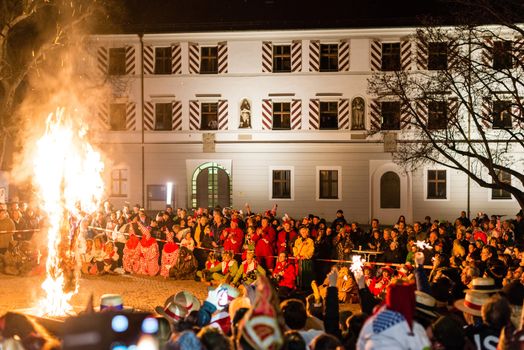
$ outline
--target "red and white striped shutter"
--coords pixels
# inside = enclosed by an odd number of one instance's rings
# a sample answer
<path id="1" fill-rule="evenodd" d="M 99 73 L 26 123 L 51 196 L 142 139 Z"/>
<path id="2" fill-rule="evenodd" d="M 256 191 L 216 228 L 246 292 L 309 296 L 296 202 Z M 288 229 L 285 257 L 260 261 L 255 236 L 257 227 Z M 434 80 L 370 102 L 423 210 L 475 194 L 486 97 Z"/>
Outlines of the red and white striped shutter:
<path id="1" fill-rule="evenodd" d="M 428 106 L 427 101 L 426 101 L 422 99 L 417 99 L 415 103 L 416 103 L 416 112 L 420 125 L 417 126 L 421 128 L 426 128 L 428 124 Z"/>
<path id="2" fill-rule="evenodd" d="M 309 102 L 309 129 L 312 130 L 318 130 L 320 127 L 320 103 L 319 99 L 310 99 Z"/>
<path id="3" fill-rule="evenodd" d="M 459 42 L 456 40 L 450 40 L 448 43 L 448 69 L 452 69 L 456 68 L 459 62 L 460 57 L 460 53 Z"/>
<path id="4" fill-rule="evenodd" d="M 268 41 L 264 41 L 263 43 L 262 41 L 262 72 L 272 72 L 273 60 L 273 49 L 272 42 Z"/>
<path id="5" fill-rule="evenodd" d="M 190 42 L 188 45 L 189 57 L 189 73 L 192 74 L 199 74 L 200 72 L 200 53 L 199 44 Z"/>
<path id="6" fill-rule="evenodd" d="M 382 45 L 381 41 L 377 40 L 371 40 L 370 45 L 370 65 L 371 71 L 381 71 L 382 65 Z"/>
<path id="7" fill-rule="evenodd" d="M 227 42 L 223 41 L 225 42 L 222 42 L 218 43 L 218 50 L 217 48 L 218 56 L 218 73 L 228 73 L 228 51 Z"/>
<path id="8" fill-rule="evenodd" d="M 192 130 L 200 130 L 200 102 L 197 100 L 190 100 L 189 103 L 189 129 Z"/>
<path id="9" fill-rule="evenodd" d="M 429 55 L 428 50 L 428 44 L 424 39 L 420 38 L 419 38 L 416 43 L 416 61 L 417 69 L 420 70 L 427 70 L 428 68 L 428 59 Z"/>
<path id="10" fill-rule="evenodd" d="M 132 46 L 127 46 L 126 48 L 125 46 L 126 71 L 126 75 L 134 75 L 135 73 L 136 60 L 135 55 L 135 48 Z"/>
<path id="11" fill-rule="evenodd" d="M 309 71 L 312 72 L 316 72 L 320 71 L 320 41 L 316 40 L 311 40 L 309 43 Z"/>
<path id="12" fill-rule="evenodd" d="M 411 129 L 412 124 L 411 117 L 411 106 L 409 102 L 401 102 L 400 119 L 400 126 L 401 130 L 407 129 Z"/>
<path id="13" fill-rule="evenodd" d="M 144 104 L 144 130 L 147 131 L 154 130 L 155 118 L 155 104 L 151 101 L 146 101 Z"/>
<path id="14" fill-rule="evenodd" d="M 172 74 L 182 74 L 182 64 L 181 45 L 178 43 L 176 43 L 171 45 L 171 60 Z"/>
<path id="15" fill-rule="evenodd" d="M 262 129 L 265 130 L 270 130 L 272 129 L 273 109 L 272 100 L 270 99 L 263 99 L 262 102 Z"/>
<path id="16" fill-rule="evenodd" d="M 174 131 L 178 131 L 182 130 L 182 102 L 180 101 L 173 101 L 172 104 L 172 130 Z"/>
<path id="17" fill-rule="evenodd" d="M 128 131 L 132 131 L 136 130 L 136 105 L 134 102 L 130 102 L 126 104 L 126 130 Z"/>
<path id="18" fill-rule="evenodd" d="M 447 120 L 448 118 L 448 123 L 449 125 L 449 121 L 453 121 L 457 120 L 459 111 L 459 106 L 460 106 L 458 98 L 451 98 L 449 99 L 448 100 L 448 109 L 448 113 Z"/>
<path id="19" fill-rule="evenodd" d="M 227 130 L 228 128 L 228 101 L 226 100 L 219 100 L 218 103 L 218 130 Z"/>
<path id="20" fill-rule="evenodd" d="M 338 71 L 349 71 L 350 69 L 350 42 L 347 38 L 347 40 L 342 40 L 339 42 L 338 49 Z"/>
<path id="21" fill-rule="evenodd" d="M 493 103 L 491 99 L 486 97 L 482 99 L 482 103 L 480 117 L 482 125 L 483 124 L 485 128 L 491 128 L 492 126 L 492 119 L 493 121 L 492 113 Z"/>
<path id="22" fill-rule="evenodd" d="M 291 128 L 292 130 L 296 130 L 301 129 L 302 125 L 302 100 L 300 99 L 293 99 L 291 103 Z"/>
<path id="23" fill-rule="evenodd" d="M 412 69 L 411 67 L 412 59 L 412 44 L 411 40 L 404 40 L 400 42 L 401 65 L 401 67 L 402 71 L 408 71 Z"/>
<path id="24" fill-rule="evenodd" d="M 99 126 L 102 130 L 108 130 L 109 128 L 109 104 L 106 102 L 99 104 L 97 110 L 97 119 Z"/>
<path id="25" fill-rule="evenodd" d="M 153 46 L 148 45 L 143 47 L 143 70 L 145 75 L 150 75 L 154 73 L 155 55 L 155 50 Z"/>
<path id="26" fill-rule="evenodd" d="M 376 131 L 381 129 L 382 121 L 381 110 L 381 106 L 380 102 L 376 99 L 370 99 L 370 121 L 371 129 Z"/>
<path id="27" fill-rule="evenodd" d="M 523 37 L 519 37 L 514 40 L 513 45 L 514 65 L 515 68 L 524 68 L 524 39 Z"/>
<path id="28" fill-rule="evenodd" d="M 493 65 L 493 48 L 494 50 L 493 42 L 493 38 L 491 37 L 485 37 L 483 41 L 484 46 L 481 53 L 481 59 L 483 64 L 487 67 L 492 67 Z"/>
<path id="29" fill-rule="evenodd" d="M 345 130 L 349 129 L 350 123 L 350 109 L 349 107 L 350 103 L 349 99 L 339 99 L 338 104 L 338 121 L 339 129 L 343 129 Z"/>
<path id="30" fill-rule="evenodd" d="M 302 42 L 301 40 L 297 40 L 292 42 L 291 49 L 291 71 L 294 72 L 298 72 L 302 71 Z"/>
<path id="31" fill-rule="evenodd" d="M 105 77 L 108 73 L 109 55 L 108 50 L 106 47 L 99 47 L 97 50 L 97 70 L 100 76 Z"/>

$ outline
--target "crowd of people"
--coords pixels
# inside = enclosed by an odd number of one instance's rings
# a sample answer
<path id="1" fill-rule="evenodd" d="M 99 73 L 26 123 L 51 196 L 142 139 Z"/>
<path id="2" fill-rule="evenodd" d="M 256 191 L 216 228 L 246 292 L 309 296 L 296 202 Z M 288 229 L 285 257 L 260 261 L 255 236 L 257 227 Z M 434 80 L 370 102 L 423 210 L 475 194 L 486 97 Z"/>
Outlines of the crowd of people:
<path id="1" fill-rule="evenodd" d="M 213 288 L 203 303 L 186 292 L 172 296 L 156 311 L 170 322 L 172 333 L 166 347 L 184 349 L 183 344 L 192 344 L 198 349 L 378 349 L 388 347 L 396 349 L 516 349 L 524 344 L 522 332 L 522 307 L 524 296 L 524 220 L 522 210 L 509 220 L 480 213 L 474 218 L 468 218 L 464 211 L 454 222 L 442 222 L 426 217 L 423 222 L 407 223 L 402 215 L 395 225 L 384 227 L 377 219 L 373 219 L 368 230 L 363 230 L 357 222 L 347 222 L 341 209 L 330 221 L 311 214 L 299 219 L 277 215 L 277 206 L 262 213 L 254 213 L 247 204 L 243 211 L 229 208 L 199 209 L 192 212 L 169 207 L 152 218 L 138 205 L 115 210 L 107 200 L 100 210 L 71 221 L 71 234 L 76 240 L 75 261 L 82 274 L 135 274 L 180 279 L 196 279 Z M 11 209 L 0 207 L 0 251 L 3 255 L 3 271 L 8 274 L 9 256 L 35 238 L 43 223 L 36 210 L 15 204 Z M 362 312 L 349 315 L 339 311 L 339 303 L 358 303 Z M 363 254 L 370 259 L 361 265 L 353 260 L 353 255 Z M 18 273 L 29 271 L 19 267 Z"/>

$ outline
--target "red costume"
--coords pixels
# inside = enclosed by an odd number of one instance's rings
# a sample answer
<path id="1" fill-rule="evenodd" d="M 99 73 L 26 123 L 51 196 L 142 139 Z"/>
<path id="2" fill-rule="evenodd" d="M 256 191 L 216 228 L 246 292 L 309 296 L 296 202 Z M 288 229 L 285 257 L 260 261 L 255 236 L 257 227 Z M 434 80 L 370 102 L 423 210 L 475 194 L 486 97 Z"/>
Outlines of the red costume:
<path id="1" fill-rule="evenodd" d="M 263 237 L 258 239 L 255 246 L 255 255 L 257 260 L 261 265 L 264 260 L 265 262 L 265 267 L 268 269 L 273 269 L 274 265 L 274 259 L 273 246 L 270 241 L 266 237 L 268 236 L 263 235 Z"/>
<path id="2" fill-rule="evenodd" d="M 125 245 L 123 252 L 123 267 L 126 272 L 132 273 L 138 271 L 140 262 L 139 259 L 140 254 L 140 250 L 138 246 L 140 241 L 136 235 L 132 233 L 129 237 Z"/>
<path id="3" fill-rule="evenodd" d="M 244 232 L 239 228 L 228 228 L 222 231 L 223 242 L 223 246 L 225 251 L 232 251 L 236 254 L 241 252 L 241 250 L 244 238 Z"/>
<path id="4" fill-rule="evenodd" d="M 287 260 L 283 262 L 277 262 L 276 266 L 273 272 L 273 276 L 280 278 L 278 284 L 281 287 L 286 287 L 292 289 L 296 289 L 296 284 L 297 272 L 295 264 L 291 263 L 291 262 Z"/>
<path id="5" fill-rule="evenodd" d="M 148 232 L 148 234 L 143 236 L 140 242 L 139 249 L 140 247 L 140 263 L 138 274 L 142 274 L 146 275 L 155 276 L 159 271 L 159 267 L 158 262 L 159 252 L 158 245 L 155 238 L 151 237 Z"/>
<path id="6" fill-rule="evenodd" d="M 167 278 L 169 277 L 169 269 L 174 265 L 176 258 L 178 254 L 178 249 L 179 249 L 178 245 L 173 242 L 171 233 L 171 240 L 168 239 L 168 242 L 164 246 L 162 251 L 161 262 L 161 266 L 160 275 Z"/>

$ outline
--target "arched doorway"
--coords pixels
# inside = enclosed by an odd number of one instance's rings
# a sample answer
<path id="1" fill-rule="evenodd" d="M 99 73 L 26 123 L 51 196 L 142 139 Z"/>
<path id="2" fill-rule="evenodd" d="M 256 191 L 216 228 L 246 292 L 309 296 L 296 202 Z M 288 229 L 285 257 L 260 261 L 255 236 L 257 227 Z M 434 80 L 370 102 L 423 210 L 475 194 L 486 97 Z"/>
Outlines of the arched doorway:
<path id="1" fill-rule="evenodd" d="M 381 224 L 394 224 L 400 215 L 404 215 L 410 223 L 412 218 L 411 183 L 410 176 L 394 163 L 375 161 L 372 166 L 370 189 L 371 198 L 371 218 L 378 218 Z"/>
<path id="2" fill-rule="evenodd" d="M 207 162 L 197 167 L 193 173 L 192 180 L 192 204 L 193 208 L 212 208 L 219 206 L 223 208 L 231 206 L 231 181 L 230 176 L 226 169 L 218 163 L 212 162 Z"/>

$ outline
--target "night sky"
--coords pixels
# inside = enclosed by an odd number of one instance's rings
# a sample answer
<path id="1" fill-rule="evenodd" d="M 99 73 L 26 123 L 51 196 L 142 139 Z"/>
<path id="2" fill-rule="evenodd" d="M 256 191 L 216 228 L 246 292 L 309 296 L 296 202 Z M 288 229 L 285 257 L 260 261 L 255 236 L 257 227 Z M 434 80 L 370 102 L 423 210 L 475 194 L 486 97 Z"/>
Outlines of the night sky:
<path id="1" fill-rule="evenodd" d="M 441 0 L 405 0 L 401 1 L 385 0 L 324 0 L 320 1 L 304 0 L 125 0 L 121 1 L 113 0 L 112 4 L 118 4 L 111 9 L 108 21 L 98 27 L 97 32 L 147 33 L 229 30 L 307 29 L 418 26 L 429 16 L 441 24 L 453 24 L 465 11 L 453 2 Z M 114 23 L 109 27 L 107 23 Z"/>

